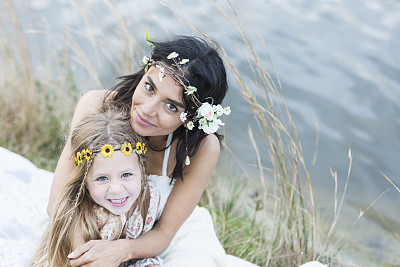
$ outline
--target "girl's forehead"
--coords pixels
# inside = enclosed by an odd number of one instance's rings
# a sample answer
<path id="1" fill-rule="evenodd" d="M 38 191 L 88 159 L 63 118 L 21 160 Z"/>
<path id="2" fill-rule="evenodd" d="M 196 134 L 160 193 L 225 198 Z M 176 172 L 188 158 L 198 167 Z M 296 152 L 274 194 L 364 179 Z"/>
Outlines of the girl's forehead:
<path id="1" fill-rule="evenodd" d="M 132 153 L 128 156 L 124 154 L 119 150 L 113 152 L 112 156 L 108 157 L 103 157 L 100 153 L 96 154 L 95 158 L 93 159 L 93 163 L 89 171 L 90 174 L 95 175 L 98 173 L 107 173 L 120 170 L 127 169 L 134 169 L 139 168 L 140 164 L 138 155 L 136 153 Z"/>

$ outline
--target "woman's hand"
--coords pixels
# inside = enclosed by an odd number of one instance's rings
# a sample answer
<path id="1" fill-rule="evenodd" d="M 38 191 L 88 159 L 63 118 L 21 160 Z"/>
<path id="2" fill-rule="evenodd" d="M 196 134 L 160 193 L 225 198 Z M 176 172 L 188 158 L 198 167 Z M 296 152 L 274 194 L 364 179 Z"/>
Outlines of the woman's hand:
<path id="1" fill-rule="evenodd" d="M 70 258 L 70 263 L 72 267 L 79 266 L 101 266 L 118 267 L 122 262 L 126 261 L 128 256 L 125 252 L 124 246 L 122 240 L 109 241 L 107 240 L 92 240 L 88 242 L 77 247 L 73 252 L 68 255 L 68 258 Z"/>

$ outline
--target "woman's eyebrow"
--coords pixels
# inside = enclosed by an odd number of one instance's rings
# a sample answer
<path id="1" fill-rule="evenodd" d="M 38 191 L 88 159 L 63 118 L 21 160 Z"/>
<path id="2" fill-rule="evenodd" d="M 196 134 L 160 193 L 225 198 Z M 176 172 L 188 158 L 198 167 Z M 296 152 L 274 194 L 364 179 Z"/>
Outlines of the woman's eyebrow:
<path id="1" fill-rule="evenodd" d="M 185 107 L 186 106 L 182 103 L 178 101 L 174 100 L 170 98 L 167 98 L 167 100 L 171 102 L 175 105 L 179 107 L 184 109 Z M 154 90 L 158 90 L 154 82 L 150 76 L 148 76 L 147 75 L 148 81 L 154 89 Z"/>
<path id="2" fill-rule="evenodd" d="M 154 82 L 150 76 L 147 76 L 149 82 L 154 89 L 157 90 L 157 88 Z"/>
<path id="3" fill-rule="evenodd" d="M 185 107 L 182 103 L 169 98 L 166 99 L 171 102 L 175 105 L 179 107 L 184 109 Z"/>

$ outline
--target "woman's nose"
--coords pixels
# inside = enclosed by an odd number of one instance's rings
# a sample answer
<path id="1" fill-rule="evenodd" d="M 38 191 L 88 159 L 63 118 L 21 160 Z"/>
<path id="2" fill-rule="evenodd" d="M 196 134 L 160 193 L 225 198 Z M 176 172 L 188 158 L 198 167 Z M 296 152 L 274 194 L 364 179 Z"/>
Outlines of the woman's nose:
<path id="1" fill-rule="evenodd" d="M 150 116 L 154 116 L 157 114 L 157 110 L 159 102 L 157 98 L 158 97 L 151 97 L 153 98 L 148 98 L 142 105 L 142 111 L 145 115 Z"/>

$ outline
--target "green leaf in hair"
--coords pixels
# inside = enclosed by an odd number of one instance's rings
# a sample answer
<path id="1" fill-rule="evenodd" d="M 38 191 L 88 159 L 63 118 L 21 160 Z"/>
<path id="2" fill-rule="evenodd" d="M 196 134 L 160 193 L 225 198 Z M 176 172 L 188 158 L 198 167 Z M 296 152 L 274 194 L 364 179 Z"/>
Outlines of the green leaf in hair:
<path id="1" fill-rule="evenodd" d="M 146 29 L 145 32 L 145 38 L 148 45 L 153 48 L 153 44 L 152 43 L 148 32 L 147 31 Z"/>

